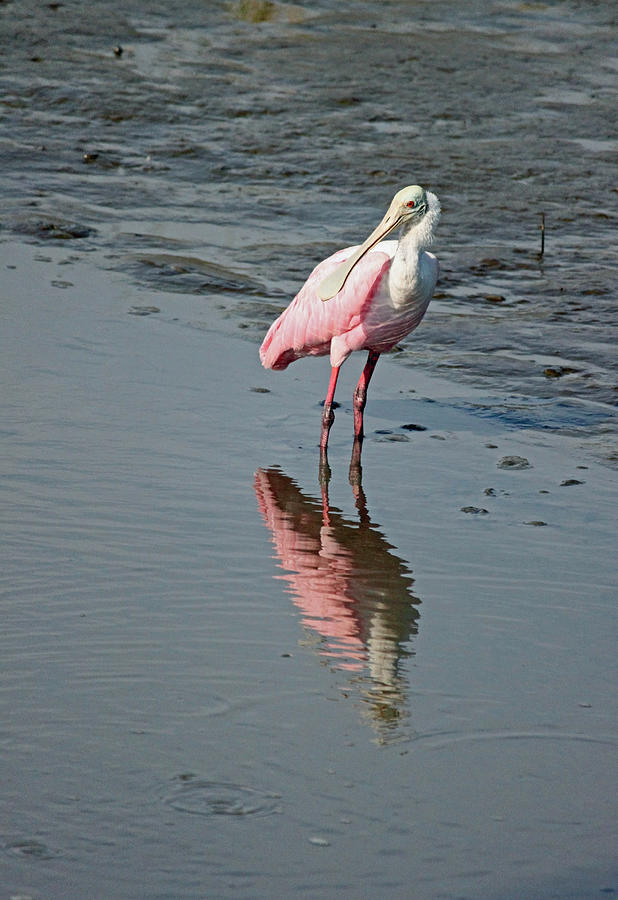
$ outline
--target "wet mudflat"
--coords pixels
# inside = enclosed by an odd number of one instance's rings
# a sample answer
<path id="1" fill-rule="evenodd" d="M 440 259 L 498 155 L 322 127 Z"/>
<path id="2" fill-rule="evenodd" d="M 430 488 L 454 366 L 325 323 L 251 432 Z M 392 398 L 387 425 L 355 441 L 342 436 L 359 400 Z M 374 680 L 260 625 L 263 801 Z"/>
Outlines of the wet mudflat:
<path id="1" fill-rule="evenodd" d="M 615 47 L 611 8 L 602 4 L 405 4 L 180 6 L 100 3 L 96 18 L 77 4 L 1 4 L 0 21 L 12 51 L 2 59 L 2 228 L 0 238 L 2 466 L 2 888 L 8 897 L 255 897 L 260 896 L 591 897 L 616 889 L 612 761 L 615 757 L 615 436 L 612 335 L 615 199 L 612 182 Z M 301 361 L 281 375 L 260 370 L 256 343 L 316 260 L 367 233 L 398 186 L 416 180 L 437 192 L 445 208 L 437 253 L 444 267 L 438 295 L 419 331 L 376 371 L 368 406 L 362 477 L 347 480 L 352 427 L 350 398 L 361 360 L 351 359 L 343 370 L 329 456 L 331 483 L 318 482 L 317 437 L 328 361 Z M 538 260 L 540 211 L 548 226 L 545 258 Z"/>

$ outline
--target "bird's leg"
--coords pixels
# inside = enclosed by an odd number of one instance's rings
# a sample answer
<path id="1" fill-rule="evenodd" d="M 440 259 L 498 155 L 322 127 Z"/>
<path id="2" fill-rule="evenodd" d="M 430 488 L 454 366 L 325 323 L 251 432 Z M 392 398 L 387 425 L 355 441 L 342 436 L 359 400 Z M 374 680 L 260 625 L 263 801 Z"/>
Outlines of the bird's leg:
<path id="1" fill-rule="evenodd" d="M 327 470 L 320 469 L 320 483 L 322 503 L 322 522 L 323 526 L 327 526 L 331 525 L 330 516 L 329 485 L 331 473 L 326 458 L 326 450 L 321 451 L 321 467 L 322 465 L 322 460 L 326 460 L 325 465 Z"/>
<path id="2" fill-rule="evenodd" d="M 361 485 L 362 479 L 361 453 L 362 447 L 362 439 L 355 437 L 354 440 L 352 454 L 349 469 L 349 482 L 352 487 L 355 488 Z"/>
<path id="3" fill-rule="evenodd" d="M 327 452 L 326 448 L 320 448 L 320 457 L 318 475 L 318 480 L 322 490 L 326 487 L 327 488 L 331 478 L 332 472 L 328 460 Z"/>
<path id="4" fill-rule="evenodd" d="M 367 394 L 367 389 L 380 355 L 378 352 L 370 350 L 368 356 L 367 361 L 355 390 L 353 399 L 354 415 L 354 427 L 355 445 L 357 441 L 361 444 L 364 436 L 363 425 L 363 412 L 366 404 Z M 360 460 L 360 446 L 359 448 L 359 462 Z"/>
<path id="5" fill-rule="evenodd" d="M 320 442 L 320 450 L 324 453 L 327 448 L 329 433 L 331 427 L 334 421 L 334 412 L 332 408 L 340 367 L 333 366 L 331 370 L 331 375 L 326 398 L 324 402 L 322 420 L 322 430 Z"/>
<path id="6" fill-rule="evenodd" d="M 369 351 L 368 359 L 354 393 L 354 440 L 349 472 L 349 480 L 351 485 L 360 486 L 362 478 L 361 454 L 364 435 L 363 426 L 363 414 L 366 403 L 368 386 L 380 354 L 374 351 Z"/>
<path id="7" fill-rule="evenodd" d="M 361 524 L 366 525 L 371 525 L 371 521 L 367 507 L 367 502 L 365 493 L 360 482 L 352 486 L 355 500 L 355 506 L 356 506 Z"/>

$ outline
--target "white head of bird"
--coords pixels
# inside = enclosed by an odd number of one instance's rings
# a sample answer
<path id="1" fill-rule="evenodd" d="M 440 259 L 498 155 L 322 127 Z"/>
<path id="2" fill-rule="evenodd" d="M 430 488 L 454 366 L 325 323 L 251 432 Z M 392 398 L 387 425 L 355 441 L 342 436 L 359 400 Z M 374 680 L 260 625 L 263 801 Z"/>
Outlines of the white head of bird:
<path id="1" fill-rule="evenodd" d="M 385 215 L 380 223 L 369 236 L 350 257 L 321 282 L 318 291 L 320 298 L 325 301 L 335 296 L 343 287 L 351 271 L 367 252 L 394 230 L 401 226 L 405 235 L 413 228 L 419 230 L 416 243 L 421 248 L 430 246 L 433 236 L 433 229 L 439 217 L 440 208 L 436 196 L 427 192 L 419 185 L 406 186 L 396 193 Z M 428 212 L 432 213 L 429 217 Z"/>

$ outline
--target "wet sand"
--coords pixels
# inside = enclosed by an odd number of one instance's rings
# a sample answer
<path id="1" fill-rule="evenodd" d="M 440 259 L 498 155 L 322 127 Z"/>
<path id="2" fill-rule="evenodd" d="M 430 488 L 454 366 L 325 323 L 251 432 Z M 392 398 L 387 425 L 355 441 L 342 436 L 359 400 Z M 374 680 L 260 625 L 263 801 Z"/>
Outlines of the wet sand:
<path id="1" fill-rule="evenodd" d="M 101 272 L 96 255 L 7 241 L 0 246 L 4 309 L 2 331 L 3 687 L 3 889 L 9 897 L 250 897 L 261 896 L 588 897 L 614 886 L 612 760 L 615 756 L 614 622 L 616 472 L 597 463 L 576 438 L 504 426 L 481 415 L 488 396 L 468 386 L 424 374 L 389 358 L 380 362 L 368 405 L 361 490 L 347 483 L 352 424 L 350 396 L 361 358 L 346 363 L 331 441 L 328 501 L 318 481 L 319 404 L 328 362 L 309 360 L 280 374 L 261 371 L 254 342 L 188 327 L 170 297 L 165 317 L 145 309 L 144 296 L 122 276 Z"/>

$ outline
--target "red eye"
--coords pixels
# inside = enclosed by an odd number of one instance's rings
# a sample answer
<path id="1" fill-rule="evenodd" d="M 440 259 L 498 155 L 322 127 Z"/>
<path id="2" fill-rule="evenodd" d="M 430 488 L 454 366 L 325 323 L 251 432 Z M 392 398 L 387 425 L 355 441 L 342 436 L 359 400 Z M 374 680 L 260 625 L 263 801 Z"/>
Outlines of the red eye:
<path id="1" fill-rule="evenodd" d="M 411 200 L 412 201 L 408 201 L 406 205 L 409 208 L 414 208 L 415 206 L 415 201 Z"/>

